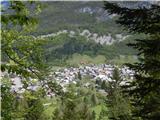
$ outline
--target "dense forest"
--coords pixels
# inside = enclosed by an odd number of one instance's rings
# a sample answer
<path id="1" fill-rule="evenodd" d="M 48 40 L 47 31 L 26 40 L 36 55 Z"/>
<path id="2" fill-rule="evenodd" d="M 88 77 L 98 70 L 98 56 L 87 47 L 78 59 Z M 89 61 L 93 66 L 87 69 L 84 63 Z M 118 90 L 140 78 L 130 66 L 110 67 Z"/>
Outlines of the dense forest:
<path id="1" fill-rule="evenodd" d="M 76 2 L 40 1 L 3 1 L 1 10 L 1 119 L 4 120 L 159 120 L 160 116 L 160 96 L 159 92 L 160 86 L 160 7 L 159 2 L 136 1 L 116 2 L 106 1 L 108 2 L 100 2 L 80 1 Z"/>

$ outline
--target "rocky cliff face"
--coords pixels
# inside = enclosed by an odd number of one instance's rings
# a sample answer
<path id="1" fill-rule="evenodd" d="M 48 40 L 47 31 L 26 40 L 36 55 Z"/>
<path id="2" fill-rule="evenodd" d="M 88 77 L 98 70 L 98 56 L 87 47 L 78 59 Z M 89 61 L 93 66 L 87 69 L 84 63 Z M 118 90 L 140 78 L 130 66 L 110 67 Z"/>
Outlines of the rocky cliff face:
<path id="1" fill-rule="evenodd" d="M 68 2 L 63 1 L 57 2 L 52 1 L 54 2 L 49 1 L 51 2 L 41 2 L 46 6 L 42 11 L 42 12 L 39 16 L 39 21 L 40 23 L 37 34 L 45 34 L 54 33 L 65 29 L 68 30 L 75 30 L 79 29 L 82 31 L 86 29 L 87 29 L 92 33 L 97 33 L 99 32 L 105 35 L 107 33 L 107 29 L 109 25 L 112 26 L 112 30 L 116 25 L 113 21 L 114 17 L 116 17 L 116 15 L 109 15 L 108 12 L 103 9 L 103 5 L 104 6 L 102 1 L 98 2 L 79 2 L 81 1 L 75 2 L 72 1 Z"/>
<path id="2" fill-rule="evenodd" d="M 96 42 L 97 43 L 98 43 L 102 45 L 112 45 L 113 43 L 122 41 L 129 37 L 130 35 L 115 34 L 115 35 L 113 38 L 110 33 L 109 33 L 105 35 L 99 35 L 96 33 L 91 33 L 89 30 L 85 29 L 85 30 L 77 32 L 78 31 L 71 31 L 73 30 L 69 31 L 67 30 L 57 31 L 59 32 L 43 35 L 39 36 L 42 38 L 48 37 L 52 37 L 57 36 L 61 34 L 67 34 L 71 37 L 73 37 L 77 35 L 83 36 L 87 38 L 87 40 L 92 40 Z"/>
<path id="3" fill-rule="evenodd" d="M 113 44 L 113 43 L 125 40 L 129 35 L 126 31 L 124 31 L 122 27 L 118 26 L 115 22 L 115 20 L 118 16 L 115 14 L 110 15 L 107 11 L 103 9 L 103 5 L 104 6 L 102 1 L 97 2 L 89 1 L 67 2 L 61 1 L 53 2 L 49 1 L 51 2 L 43 2 L 43 4 L 47 6 L 46 7 L 40 16 L 40 24 L 38 30 L 38 34 L 42 36 L 42 37 L 46 36 L 47 37 L 61 34 L 62 33 L 66 33 L 70 35 L 71 36 L 78 34 L 86 37 L 90 40 L 94 40 L 97 43 L 109 45 Z M 125 2 L 115 2 L 118 4 L 123 7 L 132 8 L 145 7 L 149 7 L 151 4 L 149 2 L 143 1 L 138 2 L 138 1 L 129 2 L 123 1 Z"/>

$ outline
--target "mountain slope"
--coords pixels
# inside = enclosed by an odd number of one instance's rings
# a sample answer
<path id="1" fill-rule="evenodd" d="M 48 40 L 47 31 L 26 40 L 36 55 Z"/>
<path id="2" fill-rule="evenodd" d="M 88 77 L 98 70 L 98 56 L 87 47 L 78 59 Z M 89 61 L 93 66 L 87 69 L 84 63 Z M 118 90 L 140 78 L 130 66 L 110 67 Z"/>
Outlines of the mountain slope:
<path id="1" fill-rule="evenodd" d="M 57 2 L 53 2 L 49 1 L 51 2 L 43 2 L 41 3 L 45 6 L 42 12 L 39 17 L 40 19 L 40 24 L 38 29 L 38 33 L 41 34 L 47 34 L 57 32 L 61 30 L 71 30 L 78 31 L 76 30 L 84 31 L 82 30 L 87 29 L 92 33 L 96 33 L 100 35 L 104 35 L 108 33 L 114 34 L 118 33 L 122 33 L 121 27 L 116 24 L 115 23 L 113 20 L 113 15 L 108 15 L 107 11 L 104 11 L 103 6 L 103 2 L 63 2 L 65 1 Z"/>
<path id="2" fill-rule="evenodd" d="M 88 2 L 84 1 L 74 2 L 66 2 L 62 1 L 54 2 L 49 1 L 41 3 L 45 6 L 42 12 L 39 16 L 39 26 L 37 31 L 33 34 L 50 39 L 50 41 L 46 47 L 45 45 L 46 51 L 46 58 L 49 62 L 59 64 L 66 64 L 66 62 L 69 58 L 72 62 L 72 55 L 77 54 L 86 55 L 92 57 L 96 57 L 97 55 L 101 55 L 105 57 L 107 61 L 119 61 L 120 57 L 125 58 L 128 56 L 135 56 L 136 52 L 131 48 L 127 47 L 125 44 L 133 40 L 134 36 L 130 36 L 123 28 L 115 23 L 118 16 L 116 15 L 109 15 L 103 8 L 103 2 Z M 130 7 L 133 3 L 130 4 L 128 3 L 125 5 Z M 130 62 L 129 59 L 125 61 Z"/>

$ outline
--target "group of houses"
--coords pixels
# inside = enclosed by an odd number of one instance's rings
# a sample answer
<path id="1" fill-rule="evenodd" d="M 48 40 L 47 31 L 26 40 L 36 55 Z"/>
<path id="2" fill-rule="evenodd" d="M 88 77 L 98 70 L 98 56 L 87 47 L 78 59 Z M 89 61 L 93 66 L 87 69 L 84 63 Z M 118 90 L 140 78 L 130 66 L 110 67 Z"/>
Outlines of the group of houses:
<path id="1" fill-rule="evenodd" d="M 118 68 L 119 73 L 121 78 L 124 80 L 131 80 L 134 78 L 134 71 L 130 70 L 129 68 L 125 66 L 121 67 L 115 66 L 117 65 L 106 64 L 94 65 L 96 64 L 91 64 L 91 65 L 75 67 L 71 67 L 63 69 L 60 69 L 54 72 L 51 72 L 50 76 L 49 74 L 49 78 L 53 78 L 50 80 L 56 80 L 65 90 L 65 86 L 69 84 L 70 83 L 76 83 L 77 80 L 81 80 L 82 79 L 86 76 L 93 80 L 109 81 L 112 81 L 113 79 L 113 72 L 115 68 Z M 12 91 L 16 93 L 23 93 L 26 89 L 29 90 L 35 91 L 40 85 L 41 83 L 37 81 L 39 80 L 34 79 L 30 79 L 27 84 L 27 86 L 28 87 L 24 88 L 24 83 L 23 79 L 19 76 L 13 75 L 10 76 L 12 83 L 11 87 L 11 91 Z M 49 96 L 53 96 L 54 94 L 49 88 L 46 92 L 48 95 Z M 121 84 L 126 84 L 124 83 L 126 82 L 122 81 L 123 83 Z M 44 87 L 46 86 L 47 89 L 47 83 Z M 3 75 L 6 75 L 4 72 Z"/>
<path id="2" fill-rule="evenodd" d="M 72 67 L 63 69 L 61 69 L 57 71 L 52 74 L 54 77 L 56 81 L 57 81 L 63 86 L 72 82 L 74 83 L 77 79 L 81 79 L 81 77 L 83 78 L 84 76 L 88 76 L 92 79 L 95 80 L 99 80 L 112 81 L 113 72 L 115 68 L 118 68 L 120 75 L 120 76 L 123 80 L 128 79 L 128 80 L 132 80 L 134 75 L 134 71 L 129 69 L 128 67 L 124 66 L 120 68 L 117 66 L 109 64 L 104 64 L 96 65 L 92 64 L 92 65 L 85 66 L 81 66 L 76 68 Z"/>

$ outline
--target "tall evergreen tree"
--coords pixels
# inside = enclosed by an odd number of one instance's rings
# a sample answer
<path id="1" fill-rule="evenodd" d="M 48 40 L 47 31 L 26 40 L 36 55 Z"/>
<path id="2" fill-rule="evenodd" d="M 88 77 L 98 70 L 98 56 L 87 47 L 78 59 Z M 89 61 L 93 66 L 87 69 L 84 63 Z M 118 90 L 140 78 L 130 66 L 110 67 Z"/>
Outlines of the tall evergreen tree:
<path id="1" fill-rule="evenodd" d="M 41 91 L 35 91 L 37 92 L 33 91 L 35 92 L 31 91 L 32 92 L 28 91 L 23 95 L 24 97 L 24 101 L 22 102 L 26 103 L 25 109 L 25 113 L 23 117 L 24 117 L 24 120 L 44 120 L 44 116 L 45 117 L 43 113 L 44 112 L 44 108 L 41 98 L 42 100 L 42 95 Z"/>
<path id="2" fill-rule="evenodd" d="M 7 81 L 6 78 L 1 79 L 3 82 L 1 86 L 1 104 L 2 102 L 1 107 L 1 119 L 4 120 L 11 120 L 13 116 L 12 117 L 12 112 L 14 108 L 13 106 L 13 102 L 15 98 L 15 96 L 10 92 L 11 88 Z"/>
<path id="3" fill-rule="evenodd" d="M 63 98 L 59 101 L 59 105 L 56 109 L 53 115 L 53 120 L 95 120 L 91 118 L 94 118 L 95 116 L 93 113 L 92 115 L 91 104 L 87 103 L 86 99 L 83 98 L 87 95 L 85 94 L 80 93 L 76 92 L 80 90 L 77 89 L 84 89 L 83 87 L 79 88 L 78 88 L 71 84 L 67 90 L 67 92 L 65 92 Z"/>
<path id="4" fill-rule="evenodd" d="M 133 104 L 135 108 L 135 111 L 133 111 L 135 118 L 135 119 L 140 118 L 144 120 L 158 120 L 160 117 L 160 96 L 159 92 L 160 88 L 160 6 L 155 4 L 151 4 L 151 5 L 146 7 L 132 8 L 122 7 L 120 4 L 122 3 L 115 3 L 105 2 L 105 8 L 109 13 L 113 14 L 118 14 L 119 16 L 117 22 L 123 26 L 127 29 L 132 33 L 142 34 L 146 34 L 146 37 L 142 39 L 137 39 L 134 43 L 130 44 L 128 44 L 138 50 L 139 62 L 138 62 L 134 64 L 129 64 L 129 67 L 136 71 L 135 78 L 136 79 L 132 81 L 128 87 L 128 93 L 133 96 Z"/>
<path id="5" fill-rule="evenodd" d="M 113 72 L 113 78 L 112 76 L 113 81 L 109 82 L 109 87 L 108 89 L 109 93 L 107 97 L 107 101 L 109 112 L 108 111 L 109 115 L 109 119 L 116 120 L 130 120 L 131 115 L 131 111 L 129 110 L 131 110 L 129 102 L 129 100 L 127 100 L 124 96 L 122 92 L 122 89 L 120 84 L 122 81 L 118 68 L 115 68 Z"/>
<path id="6" fill-rule="evenodd" d="M 97 95 L 96 97 L 96 93 L 93 93 L 91 96 L 91 100 L 93 104 L 93 105 L 97 105 L 99 101 L 98 100 Z"/>

